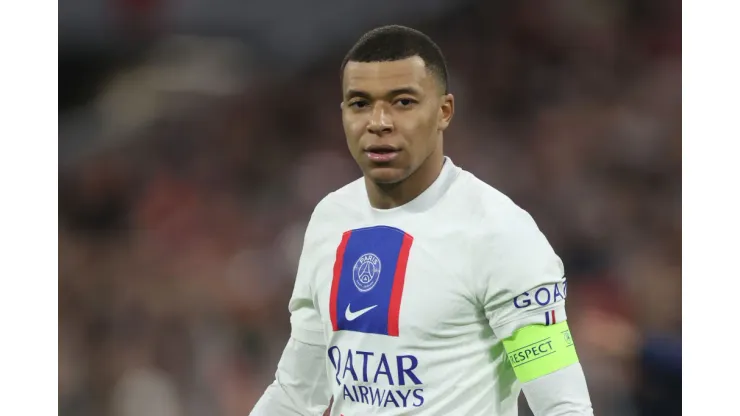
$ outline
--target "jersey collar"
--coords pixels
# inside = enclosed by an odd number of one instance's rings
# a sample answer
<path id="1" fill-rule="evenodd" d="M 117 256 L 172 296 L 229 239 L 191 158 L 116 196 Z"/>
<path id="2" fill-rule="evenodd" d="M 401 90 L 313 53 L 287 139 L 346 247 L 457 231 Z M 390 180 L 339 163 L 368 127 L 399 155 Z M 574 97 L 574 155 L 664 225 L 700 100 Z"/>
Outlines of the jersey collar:
<path id="1" fill-rule="evenodd" d="M 445 156 L 442 169 L 436 180 L 423 192 L 413 200 L 403 205 L 388 209 L 378 209 L 371 206 L 368 200 L 368 205 L 373 212 L 380 215 L 402 212 L 422 212 L 434 206 L 442 197 L 450 187 L 456 178 L 460 170 L 452 161 L 449 157 Z"/>

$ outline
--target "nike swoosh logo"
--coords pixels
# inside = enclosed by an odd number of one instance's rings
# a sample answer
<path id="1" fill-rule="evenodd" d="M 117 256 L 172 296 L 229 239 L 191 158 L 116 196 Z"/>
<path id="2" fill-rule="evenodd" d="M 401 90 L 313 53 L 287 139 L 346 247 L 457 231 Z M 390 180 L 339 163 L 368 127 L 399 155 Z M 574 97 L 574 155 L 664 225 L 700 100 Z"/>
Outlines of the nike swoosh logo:
<path id="1" fill-rule="evenodd" d="M 345 318 L 349 321 L 353 321 L 361 316 L 366 313 L 378 306 L 379 305 L 374 305 L 354 312 L 350 310 L 350 306 L 349 303 L 345 311 Z"/>

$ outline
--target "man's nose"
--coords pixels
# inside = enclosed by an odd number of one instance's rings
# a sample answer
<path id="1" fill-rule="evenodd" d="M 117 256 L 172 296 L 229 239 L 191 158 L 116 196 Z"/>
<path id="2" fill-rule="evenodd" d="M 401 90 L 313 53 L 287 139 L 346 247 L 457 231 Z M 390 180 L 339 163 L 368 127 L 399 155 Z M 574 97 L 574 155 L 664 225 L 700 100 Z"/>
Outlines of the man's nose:
<path id="1" fill-rule="evenodd" d="M 393 132 L 393 122 L 389 111 L 382 104 L 378 103 L 373 109 L 370 120 L 368 124 L 368 132 L 380 136 L 388 134 Z"/>

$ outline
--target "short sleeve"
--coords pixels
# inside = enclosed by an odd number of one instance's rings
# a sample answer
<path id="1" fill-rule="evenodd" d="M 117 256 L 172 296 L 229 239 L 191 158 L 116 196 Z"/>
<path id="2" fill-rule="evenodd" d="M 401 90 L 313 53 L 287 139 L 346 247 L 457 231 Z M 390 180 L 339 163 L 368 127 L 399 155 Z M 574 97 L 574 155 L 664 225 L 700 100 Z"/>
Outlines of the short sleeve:
<path id="1" fill-rule="evenodd" d="M 308 224 L 299 261 L 293 292 L 289 304 L 291 328 L 291 336 L 302 343 L 313 345 L 325 345 L 323 324 L 316 303 L 312 284 L 317 267 L 315 251 L 318 243 L 320 228 L 320 220 L 317 214 L 319 207 L 317 207 Z"/>
<path id="2" fill-rule="evenodd" d="M 553 249 L 530 215 L 517 207 L 511 215 L 483 235 L 483 241 L 479 245 L 485 251 L 478 254 L 483 278 L 482 302 L 486 317 L 497 338 L 502 339 L 508 338 L 518 329 L 531 324 L 551 325 L 566 320 L 565 305 L 567 286 L 562 262 Z"/>

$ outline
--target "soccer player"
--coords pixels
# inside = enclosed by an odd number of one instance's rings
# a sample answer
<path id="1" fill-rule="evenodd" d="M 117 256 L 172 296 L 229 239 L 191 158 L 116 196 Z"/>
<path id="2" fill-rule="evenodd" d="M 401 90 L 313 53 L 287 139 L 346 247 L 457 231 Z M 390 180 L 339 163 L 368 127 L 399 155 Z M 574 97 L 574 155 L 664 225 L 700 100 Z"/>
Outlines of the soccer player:
<path id="1" fill-rule="evenodd" d="M 401 26 L 385 26 L 366 33 L 350 50 L 341 67 L 342 98 L 341 111 L 348 147 L 364 176 L 325 197 L 316 207 L 308 225 L 290 305 L 292 333 L 277 368 L 276 377 L 252 411 L 253 416 L 322 415 L 333 396 L 331 416 L 398 415 L 516 416 L 517 400 L 522 388 L 534 415 L 592 415 L 589 393 L 568 327 L 564 305 L 567 290 L 562 263 L 529 214 L 504 195 L 457 166 L 443 154 L 443 134 L 455 114 L 454 96 L 448 93 L 446 63 L 438 46 L 423 33 Z"/>

